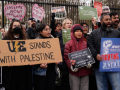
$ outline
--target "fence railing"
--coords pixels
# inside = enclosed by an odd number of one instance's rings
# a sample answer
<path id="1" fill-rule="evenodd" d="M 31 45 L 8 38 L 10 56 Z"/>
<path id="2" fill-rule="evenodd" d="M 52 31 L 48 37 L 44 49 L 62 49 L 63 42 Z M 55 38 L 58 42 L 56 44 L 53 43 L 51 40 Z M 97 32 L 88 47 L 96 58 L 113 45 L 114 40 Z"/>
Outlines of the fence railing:
<path id="1" fill-rule="evenodd" d="M 94 2 L 86 2 L 88 3 L 84 2 L 80 2 L 79 0 L 0 0 L 1 1 L 4 3 L 1 3 L 5 5 L 3 5 L 2 5 L 3 7 L 4 8 L 4 6 L 8 4 L 15 4 L 19 3 L 23 4 L 26 8 L 26 14 L 23 20 L 22 21 L 26 23 L 27 26 L 27 24 L 28 18 L 32 17 L 32 6 L 35 4 L 37 4 L 45 10 L 45 15 L 43 19 L 40 23 L 45 23 L 50 24 L 51 16 L 52 12 L 51 14 L 51 7 L 54 7 L 65 6 L 67 14 L 67 18 L 71 18 L 72 19 L 74 24 L 76 23 L 85 22 L 86 22 L 90 25 L 91 25 L 91 21 L 89 20 L 79 20 L 78 10 L 78 6 L 82 5 L 87 6 L 92 6 L 92 3 Z M 6 29 L 8 28 L 11 21 L 5 16 L 4 11 L 4 10 L 5 9 L 0 9 L 3 11 L 1 11 L 3 16 L 2 17 L 2 27 L 5 27 Z M 56 22 L 61 22 L 64 20 L 56 20 Z M 86 0 L 82 0 L 84 1 Z"/>
<path id="2" fill-rule="evenodd" d="M 51 7 L 54 7 L 65 6 L 67 14 L 67 18 L 71 18 L 72 19 L 74 24 L 80 23 L 83 22 L 87 22 L 89 25 L 91 31 L 92 25 L 92 24 L 91 20 L 81 20 L 79 19 L 78 6 L 93 6 L 94 0 L 1 0 L 0 1 L 2 1 L 2 7 L 3 7 L 0 12 L 2 12 L 2 27 L 5 27 L 7 29 L 9 26 L 11 21 L 5 16 L 4 11 L 4 6 L 8 4 L 15 4 L 19 3 L 23 4 L 26 8 L 26 14 L 22 21 L 26 23 L 27 26 L 27 24 L 28 18 L 32 17 L 32 8 L 34 4 L 38 4 L 41 8 L 42 6 L 45 12 L 45 15 L 43 19 L 40 23 L 45 23 L 50 24 L 51 16 L 52 12 L 51 14 Z M 111 7 L 111 11 L 116 11 L 120 13 L 120 9 L 112 8 Z M 56 22 L 61 22 L 64 20 L 56 20 Z"/>

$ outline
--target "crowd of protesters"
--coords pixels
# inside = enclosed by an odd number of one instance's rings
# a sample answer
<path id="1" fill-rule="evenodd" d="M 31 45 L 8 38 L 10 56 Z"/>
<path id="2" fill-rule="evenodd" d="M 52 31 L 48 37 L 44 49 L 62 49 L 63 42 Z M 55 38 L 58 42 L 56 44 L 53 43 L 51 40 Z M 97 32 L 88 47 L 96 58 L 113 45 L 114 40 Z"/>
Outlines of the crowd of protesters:
<path id="1" fill-rule="evenodd" d="M 1 28 L 0 31 L 2 35 L 3 40 L 19 40 L 36 39 L 40 39 L 59 38 L 60 45 L 63 62 L 46 63 L 36 65 L 16 66 L 7 66 L 3 67 L 2 80 L 3 81 L 2 86 L 5 87 L 5 90 L 120 90 L 120 72 L 100 72 L 99 69 L 99 62 L 103 60 L 102 59 L 100 55 L 100 52 L 101 38 L 120 38 L 119 17 L 117 13 L 108 11 L 109 12 L 103 12 L 101 16 L 100 22 L 95 22 L 97 21 L 93 18 L 92 17 L 92 21 L 94 28 L 94 30 L 89 34 L 88 35 L 89 29 L 89 25 L 85 22 L 78 23 L 73 25 L 73 21 L 69 18 L 65 19 L 62 23 L 58 22 L 55 21 L 54 14 L 52 14 L 52 16 L 51 25 L 45 24 L 40 24 L 39 27 L 36 27 L 36 22 L 34 18 L 29 18 L 28 20 L 28 24 L 29 26 L 30 27 L 26 28 L 25 23 L 15 19 L 11 22 L 10 26 L 7 32 L 6 32 L 4 28 Z M 80 68 L 76 68 L 72 66 L 68 57 L 68 53 L 69 53 L 82 50 L 87 48 L 88 46 L 95 60 L 95 64 L 88 66 Z M 66 43 L 67 44 L 63 44 L 63 40 L 62 29 L 71 29 L 71 40 Z"/>

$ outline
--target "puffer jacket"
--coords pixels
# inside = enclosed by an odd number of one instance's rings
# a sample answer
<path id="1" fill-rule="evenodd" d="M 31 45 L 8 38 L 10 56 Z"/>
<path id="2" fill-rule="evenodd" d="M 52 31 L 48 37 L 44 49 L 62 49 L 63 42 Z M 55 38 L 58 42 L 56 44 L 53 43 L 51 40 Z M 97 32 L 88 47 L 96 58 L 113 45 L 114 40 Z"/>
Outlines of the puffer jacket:
<path id="1" fill-rule="evenodd" d="M 71 67 L 71 63 L 69 59 L 68 54 L 69 53 L 82 50 L 87 48 L 87 44 L 85 40 L 84 42 L 84 35 L 83 33 L 82 38 L 77 41 L 77 40 L 74 35 L 73 32 L 74 27 L 78 26 L 82 27 L 80 26 L 82 25 L 76 24 L 72 27 L 71 32 L 71 40 L 66 43 L 64 52 L 64 56 L 65 62 L 66 62 L 69 69 L 69 73 L 76 76 L 80 77 L 81 76 L 85 76 L 90 74 L 91 73 L 91 69 L 89 69 L 85 67 L 79 68 L 80 69 L 76 72 L 72 72 L 70 68 Z"/>

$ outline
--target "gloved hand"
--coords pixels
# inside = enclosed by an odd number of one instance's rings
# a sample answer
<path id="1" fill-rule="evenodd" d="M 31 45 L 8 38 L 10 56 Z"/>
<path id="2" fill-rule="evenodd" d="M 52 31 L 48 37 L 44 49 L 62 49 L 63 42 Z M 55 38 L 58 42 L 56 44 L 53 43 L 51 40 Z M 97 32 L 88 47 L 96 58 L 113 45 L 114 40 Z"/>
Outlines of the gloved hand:
<path id="1" fill-rule="evenodd" d="M 92 66 L 92 64 L 88 63 L 86 67 L 89 68 L 93 67 Z"/>
<path id="2" fill-rule="evenodd" d="M 72 64 L 71 67 L 70 67 L 73 72 L 76 72 L 80 69 L 76 68 L 73 68 Z"/>

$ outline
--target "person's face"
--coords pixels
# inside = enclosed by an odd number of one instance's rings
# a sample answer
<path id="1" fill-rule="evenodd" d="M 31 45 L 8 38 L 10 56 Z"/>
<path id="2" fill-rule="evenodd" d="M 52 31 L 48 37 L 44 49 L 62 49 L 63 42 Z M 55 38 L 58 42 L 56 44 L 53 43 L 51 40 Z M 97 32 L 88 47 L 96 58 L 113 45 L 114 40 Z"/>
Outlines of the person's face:
<path id="1" fill-rule="evenodd" d="M 17 27 L 21 28 L 21 26 L 19 22 L 14 22 L 12 26 L 12 32 L 14 28 Z"/>
<path id="2" fill-rule="evenodd" d="M 74 32 L 74 36 L 78 39 L 80 39 L 82 36 L 82 31 L 81 30 L 77 30 Z"/>
<path id="3" fill-rule="evenodd" d="M 109 15 L 105 15 L 107 16 L 104 16 L 102 22 L 101 20 L 101 24 L 104 29 L 112 27 L 111 26 L 111 19 Z"/>
<path id="4" fill-rule="evenodd" d="M 48 26 L 46 26 L 42 31 L 42 33 L 40 30 L 40 34 L 44 37 L 50 37 L 51 33 L 51 28 Z"/>
<path id="5" fill-rule="evenodd" d="M 72 22 L 70 20 L 66 20 L 66 22 L 64 26 L 63 24 L 64 29 L 71 29 L 72 27 Z"/>
<path id="6" fill-rule="evenodd" d="M 1 32 L 3 36 L 5 33 L 5 29 L 1 29 Z"/>
<path id="7" fill-rule="evenodd" d="M 62 25 L 60 24 L 58 24 L 56 28 L 56 31 L 59 33 L 62 29 Z"/>
<path id="8" fill-rule="evenodd" d="M 36 23 L 33 19 L 32 23 L 32 27 L 36 27 Z"/>
<path id="9" fill-rule="evenodd" d="M 85 24 L 83 24 L 82 28 L 83 26 L 83 33 L 88 33 L 88 26 Z"/>
<path id="10" fill-rule="evenodd" d="M 116 16 L 112 16 L 111 18 L 113 26 L 116 26 L 117 27 L 119 23 L 119 19 L 118 15 L 114 15 Z"/>

